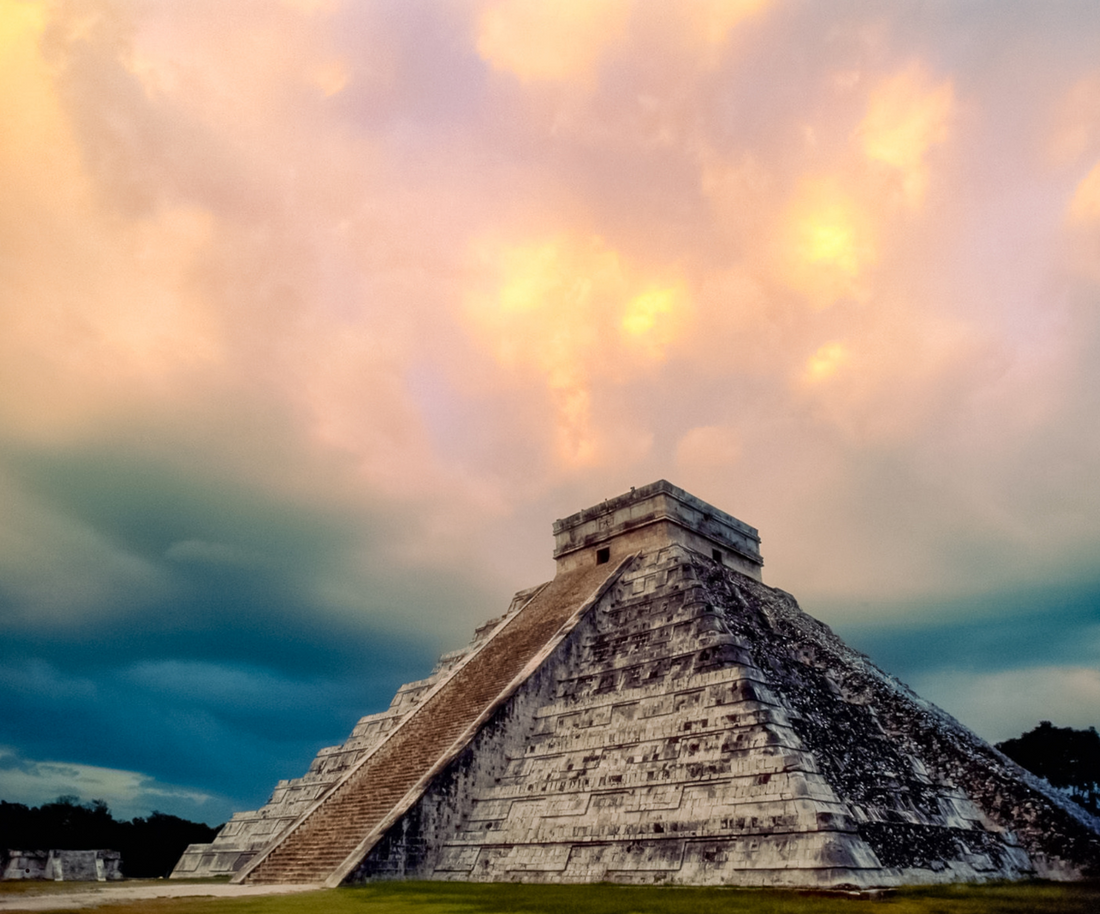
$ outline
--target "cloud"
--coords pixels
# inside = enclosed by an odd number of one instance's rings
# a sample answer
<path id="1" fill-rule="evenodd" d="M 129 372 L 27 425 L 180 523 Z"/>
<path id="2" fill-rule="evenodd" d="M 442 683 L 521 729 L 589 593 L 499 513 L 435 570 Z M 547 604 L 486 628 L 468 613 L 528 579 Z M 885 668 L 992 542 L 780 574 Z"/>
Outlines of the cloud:
<path id="1" fill-rule="evenodd" d="M 630 8 L 629 0 L 568 1 L 549 6 L 529 0 L 497 0 L 484 5 L 479 15 L 477 45 L 478 53 L 493 67 L 511 72 L 524 81 L 590 81 L 602 55 L 623 36 Z"/>
<path id="2" fill-rule="evenodd" d="M 283 710 L 293 707 L 301 709 L 338 700 L 335 684 L 325 680 L 306 682 L 289 678 L 274 671 L 246 666 L 214 663 L 208 661 L 172 659 L 138 662 L 121 671 L 122 677 L 135 686 L 151 693 L 159 693 L 194 704 L 237 713 L 256 710 L 262 707 L 276 707 Z"/>
<path id="3" fill-rule="evenodd" d="M 51 764 L 146 773 L 148 785 L 132 779 L 110 781 L 121 795 L 133 789 L 132 803 L 170 811 L 157 792 L 176 791 L 215 798 L 201 812 L 205 822 L 224 818 L 234 809 L 253 808 L 263 802 L 276 779 L 303 774 L 318 749 L 344 740 L 361 714 L 386 705 L 400 683 L 426 676 L 437 650 L 430 635 L 397 637 L 380 632 L 341 637 L 315 631 L 318 626 L 268 618 L 260 625 L 241 618 L 222 610 L 222 622 L 204 622 L 201 631 L 154 632 L 115 627 L 68 644 L 56 637 L 46 647 L 24 634 L 11 639 L 0 667 L 0 687 L 5 697 L 3 741 L 25 759 L 51 760 Z M 61 790 L 63 769 L 37 770 L 36 800 L 53 799 L 58 793 L 78 793 L 87 800 L 93 785 Z M 179 619 L 181 607 L 167 607 L 164 616 L 193 626 L 195 619 Z M 30 789 L 30 781 L 9 781 L 3 783 Z M 23 802 L 19 795 L 7 792 L 4 799 Z M 28 660 L 10 656 L 13 647 Z"/>
<path id="4" fill-rule="evenodd" d="M 257 564 L 258 558 L 235 546 L 221 543 L 213 543 L 195 539 L 173 542 L 164 553 L 165 557 L 175 562 L 223 565 L 236 565 L 246 567 Z"/>
<path id="5" fill-rule="evenodd" d="M 699 0 L 690 4 L 658 8 L 632 0 L 594 0 L 590 2 L 562 2 L 549 6 L 528 0 L 491 0 L 479 6 L 476 44 L 479 55 L 493 68 L 509 72 L 525 83 L 552 83 L 591 91 L 597 80 L 601 66 L 619 54 L 633 56 L 653 43 L 672 45 L 679 54 L 692 55 L 710 68 L 717 64 L 719 52 L 737 26 L 771 6 L 768 0 Z"/>
<path id="6" fill-rule="evenodd" d="M 98 696 L 98 686 L 92 678 L 62 675 L 54 666 L 40 658 L 30 658 L 18 663 L 11 663 L 0 669 L 0 675 L 8 692 L 35 696 L 36 699 L 51 702 L 82 701 L 95 700 Z"/>
<path id="7" fill-rule="evenodd" d="M 1059 725 L 1085 729 L 1096 724 L 1096 710 L 1100 705 L 1100 671 L 1094 668 L 1054 666 L 1006 670 L 990 673 L 975 673 L 963 670 L 940 670 L 923 675 L 911 683 L 919 694 L 939 705 L 990 742 L 998 742 L 1017 736 L 1033 728 L 1041 720 L 1057 721 Z"/>
<path id="8" fill-rule="evenodd" d="M 667 347 L 676 340 L 691 311 L 685 291 L 674 277 L 648 276 L 597 237 L 559 236 L 526 244 L 492 247 L 483 257 L 500 270 L 487 288 L 470 294 L 468 313 L 472 331 L 487 342 L 503 369 L 520 374 L 535 369 L 551 397 L 557 427 L 556 446 L 559 461 L 571 467 L 605 463 L 610 453 L 594 423 L 591 406 L 593 383 L 606 379 L 622 380 L 664 360 Z"/>
<path id="9" fill-rule="evenodd" d="M 866 114 L 858 129 L 862 151 L 872 163 L 880 163 L 895 171 L 901 185 L 901 195 L 907 206 L 918 206 L 923 202 L 929 178 L 926 157 L 933 147 L 944 142 L 948 136 L 948 125 L 954 107 L 954 90 L 949 80 L 932 87 L 929 77 L 918 67 L 913 67 L 883 81 L 871 94 Z"/>
<path id="10" fill-rule="evenodd" d="M 826 380 L 836 374 L 849 358 L 849 353 L 842 342 L 829 342 L 819 348 L 807 362 L 804 378 L 808 383 L 814 383 Z"/>
<path id="11" fill-rule="evenodd" d="M 744 20 L 760 13 L 770 5 L 770 0 L 703 0 L 703 2 L 686 6 L 681 12 L 691 21 L 693 29 L 707 45 L 720 45 L 727 40 L 731 31 Z"/>
<path id="12" fill-rule="evenodd" d="M 0 593 L 7 597 L 15 610 L 4 620 L 0 620 L 0 628 L 34 623 L 46 627 L 70 623 L 89 613 L 118 612 L 162 596 L 168 583 L 156 565 L 127 549 L 100 528 L 40 503 L 9 476 L 0 475 Z"/>
<path id="13" fill-rule="evenodd" d="M 1068 218 L 1073 222 L 1086 224 L 1100 222 L 1100 163 L 1099 161 L 1077 186 L 1068 210 Z"/>
<path id="14" fill-rule="evenodd" d="M 780 242 L 780 264 L 777 268 L 785 283 L 804 295 L 816 307 L 826 307 L 843 297 L 866 299 L 870 293 L 861 282 L 862 275 L 877 259 L 872 223 L 858 203 L 832 179 L 806 179 L 789 205 L 785 220 L 786 228 Z"/>
<path id="15" fill-rule="evenodd" d="M 29 760 L 10 748 L 0 747 L 0 793 L 5 797 L 17 797 L 23 805 L 36 806 L 52 802 L 61 796 L 76 796 L 86 803 L 96 798 L 105 801 L 116 819 L 125 820 L 147 815 L 154 810 L 215 825 L 228 817 L 224 811 L 232 806 L 225 798 L 174 785 L 160 783 L 154 778 L 138 772 L 71 763 Z"/>
<path id="16" fill-rule="evenodd" d="M 679 442 L 676 449 L 676 463 L 681 466 L 702 466 L 728 469 L 734 465 L 741 453 L 742 446 L 734 429 L 718 426 L 702 426 L 690 430 Z"/>
<path id="17" fill-rule="evenodd" d="M 1019 587 L 1049 606 L 1044 587 L 1091 583 L 1100 536 L 1098 289 L 1095 172 L 1100 155 L 1095 10 L 1045 5 L 1005 18 L 995 4 L 970 3 L 931 18 L 900 6 L 736 2 L 527 4 L 519 2 L 43 5 L 0 0 L 0 186 L 0 618 L 5 689 L 20 702 L 0 738 L 30 759 L 67 759 L 148 776 L 239 799 L 269 788 L 274 756 L 303 760 L 416 675 L 518 590 L 551 576 L 549 521 L 664 476 L 762 529 L 768 579 L 851 626 L 871 619 L 904 630 L 909 615 L 974 617 L 973 599 Z M 1043 666 L 1088 666 L 1061 639 Z M 119 710 L 139 691 L 144 742 Z M 992 657 L 999 649 L 970 628 L 951 635 Z M 306 722 L 298 691 L 332 710 Z"/>

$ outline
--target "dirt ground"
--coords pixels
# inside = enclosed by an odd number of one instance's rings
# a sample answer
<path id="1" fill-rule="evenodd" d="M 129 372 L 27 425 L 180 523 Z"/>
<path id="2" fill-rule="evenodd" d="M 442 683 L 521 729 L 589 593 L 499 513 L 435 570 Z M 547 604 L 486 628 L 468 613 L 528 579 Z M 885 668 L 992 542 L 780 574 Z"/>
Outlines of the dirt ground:
<path id="1" fill-rule="evenodd" d="M 146 899 L 207 896 L 230 897 L 245 897 L 303 892 L 322 889 L 320 885 L 311 884 L 291 885 L 232 885 L 225 883 L 181 883 L 159 880 L 133 884 L 72 883 L 64 886 L 57 883 L 46 883 L 27 885 L 24 891 L 0 894 L 0 912 L 13 911 L 34 911 L 87 908 L 110 903 L 128 902 Z"/>

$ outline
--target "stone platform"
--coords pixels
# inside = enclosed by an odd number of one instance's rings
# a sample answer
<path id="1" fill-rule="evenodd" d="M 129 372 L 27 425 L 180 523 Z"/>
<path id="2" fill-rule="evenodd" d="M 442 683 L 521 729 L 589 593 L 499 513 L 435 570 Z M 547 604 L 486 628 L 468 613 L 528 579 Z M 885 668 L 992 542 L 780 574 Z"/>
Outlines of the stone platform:
<path id="1" fill-rule="evenodd" d="M 557 575 L 553 583 L 518 594 L 506 615 L 482 628 L 466 650 L 445 657 L 429 679 L 402 688 L 389 711 L 362 720 L 345 745 L 322 752 L 305 778 L 281 784 L 265 810 L 233 818 L 213 844 L 189 847 L 173 875 L 234 870 L 239 881 L 357 881 L 384 878 L 765 885 L 868 888 L 910 883 L 1051 876 L 1069 878 L 1100 871 L 1100 823 L 1019 768 L 944 712 L 923 701 L 800 610 L 792 596 L 763 584 L 757 531 L 662 480 L 555 523 Z"/>

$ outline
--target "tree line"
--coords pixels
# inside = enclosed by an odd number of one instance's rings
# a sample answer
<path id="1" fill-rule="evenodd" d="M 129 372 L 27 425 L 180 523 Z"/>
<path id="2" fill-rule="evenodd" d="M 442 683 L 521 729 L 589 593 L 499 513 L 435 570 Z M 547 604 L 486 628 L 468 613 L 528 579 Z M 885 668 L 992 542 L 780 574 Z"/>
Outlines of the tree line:
<path id="1" fill-rule="evenodd" d="M 1084 730 L 1056 727 L 1049 721 L 1041 721 L 1037 727 L 1016 738 L 996 744 L 996 748 L 1025 768 L 1048 781 L 1051 785 L 1063 791 L 1073 800 L 1094 814 L 1100 814 L 1100 736 L 1094 726 Z"/>
<path id="2" fill-rule="evenodd" d="M 136 817 L 129 821 L 116 820 L 103 800 L 95 800 L 81 804 L 76 796 L 63 796 L 38 808 L 0 800 L 0 854 L 9 850 L 90 849 L 112 849 L 121 853 L 121 871 L 129 878 L 167 876 L 188 844 L 211 842 L 222 826 L 212 827 L 156 811 L 144 818 Z"/>

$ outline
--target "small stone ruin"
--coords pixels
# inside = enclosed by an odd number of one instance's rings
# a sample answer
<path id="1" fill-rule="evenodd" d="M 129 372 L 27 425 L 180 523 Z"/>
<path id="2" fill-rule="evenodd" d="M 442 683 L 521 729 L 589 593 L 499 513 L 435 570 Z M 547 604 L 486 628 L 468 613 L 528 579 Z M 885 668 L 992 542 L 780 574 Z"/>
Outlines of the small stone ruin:
<path id="1" fill-rule="evenodd" d="M 1 856 L 0 879 L 6 880 L 100 881 L 98 882 L 121 880 L 123 876 L 120 870 L 121 858 L 119 851 L 105 849 L 83 850 L 54 849 L 48 850 L 30 850 L 8 849 Z"/>
<path id="2" fill-rule="evenodd" d="M 764 886 L 866 889 L 913 883 L 1100 875 L 1100 822 L 843 643 L 829 628 L 802 612 L 789 593 L 764 585 L 757 530 L 662 480 L 559 520 L 554 526 L 557 573 L 553 581 L 518 593 L 505 614 L 484 624 L 466 648 L 443 656 L 428 678 L 402 686 L 387 711 L 363 717 L 345 743 L 321 751 L 304 777 L 280 782 L 262 810 L 236 814 L 211 844 L 189 846 L 172 876 L 231 874 L 234 882 L 320 882 L 330 885 L 384 878 Z"/>

